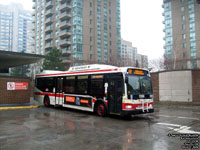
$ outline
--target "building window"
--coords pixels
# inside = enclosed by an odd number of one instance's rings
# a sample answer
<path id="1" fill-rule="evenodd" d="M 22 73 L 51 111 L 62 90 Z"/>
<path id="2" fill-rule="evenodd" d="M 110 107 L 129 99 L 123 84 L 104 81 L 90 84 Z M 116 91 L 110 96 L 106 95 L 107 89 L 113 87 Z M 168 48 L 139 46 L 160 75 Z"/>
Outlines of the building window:
<path id="1" fill-rule="evenodd" d="M 181 20 L 184 21 L 185 20 L 185 16 L 181 16 Z"/>
<path id="2" fill-rule="evenodd" d="M 90 33 L 92 33 L 92 28 L 90 28 Z"/>
<path id="3" fill-rule="evenodd" d="M 186 38 L 186 34 L 182 34 L 182 39 L 185 39 Z"/>
<path id="4" fill-rule="evenodd" d="M 90 19 L 90 24 L 92 24 L 92 19 Z"/>
<path id="5" fill-rule="evenodd" d="M 185 30 L 185 24 L 182 24 L 182 30 Z"/>
<path id="6" fill-rule="evenodd" d="M 90 55 L 90 60 L 94 59 L 93 58 L 93 55 L 91 53 Z"/>
<path id="7" fill-rule="evenodd" d="M 90 42 L 92 42 L 92 37 L 90 37 Z"/>
<path id="8" fill-rule="evenodd" d="M 184 7 L 181 7 L 181 11 L 183 12 L 184 11 Z"/>
<path id="9" fill-rule="evenodd" d="M 186 43 L 183 43 L 182 46 L 182 48 L 186 48 Z"/>
<path id="10" fill-rule="evenodd" d="M 92 2 L 90 2 L 90 7 L 92 7 Z"/>
<path id="11" fill-rule="evenodd" d="M 184 2 L 184 0 L 180 0 L 180 2 Z"/>
<path id="12" fill-rule="evenodd" d="M 92 11 L 90 11 L 90 16 L 92 16 Z"/>

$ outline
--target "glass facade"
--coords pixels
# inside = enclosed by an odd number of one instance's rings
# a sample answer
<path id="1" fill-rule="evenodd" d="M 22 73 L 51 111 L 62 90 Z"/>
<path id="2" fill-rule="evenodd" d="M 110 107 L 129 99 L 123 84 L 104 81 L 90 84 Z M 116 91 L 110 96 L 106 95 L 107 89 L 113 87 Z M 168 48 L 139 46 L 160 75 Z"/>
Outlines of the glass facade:
<path id="1" fill-rule="evenodd" d="M 101 56 L 102 58 L 101 51 L 101 0 L 98 0 L 97 9 L 97 61 L 100 62 L 101 62 Z"/>
<path id="2" fill-rule="evenodd" d="M 31 26 L 32 18 L 31 13 L 27 11 L 24 11 L 22 5 L 18 4 L 13 4 L 9 5 L 0 5 L 0 49 L 2 50 L 18 52 L 25 52 L 30 53 L 32 49 L 31 48 L 30 46 L 32 41 L 32 34 L 30 24 Z"/>
<path id="3" fill-rule="evenodd" d="M 12 39 L 13 31 L 13 13 L 11 12 L 1 12 L 0 10 L 0 48 L 1 50 L 5 50 L 12 51 L 13 43 L 12 45 L 13 37 Z"/>
<path id="4" fill-rule="evenodd" d="M 190 34 L 189 32 L 190 46 L 190 55 L 191 59 L 195 59 L 196 57 L 196 40 L 195 25 L 195 19 L 194 4 L 194 0 L 188 0 L 188 8 L 189 24 L 189 28 Z M 191 65 L 192 69 L 195 65 L 195 63 L 194 65 L 192 61 Z"/>
<path id="5" fill-rule="evenodd" d="M 167 58 L 172 58 L 173 54 L 173 40 L 172 25 L 172 16 L 171 7 L 171 3 L 170 1 L 165 3 L 164 4 L 164 16 L 165 32 L 165 54 L 169 57 Z"/>
<path id="6" fill-rule="evenodd" d="M 83 39 L 82 41 L 83 33 L 83 19 L 82 15 L 83 5 L 83 1 L 81 0 L 73 0 L 73 24 L 72 22 L 73 28 L 73 37 L 72 35 L 73 42 L 72 59 L 75 60 L 83 60 Z"/>
<path id="7" fill-rule="evenodd" d="M 104 62 L 107 62 L 108 60 L 108 30 L 107 27 L 108 29 L 107 18 L 108 20 L 107 16 L 108 12 L 107 14 L 107 0 L 104 0 Z"/>
<path id="8" fill-rule="evenodd" d="M 116 11 L 117 20 L 116 18 L 116 24 L 117 30 L 116 28 L 117 32 L 117 50 L 118 56 L 120 59 L 121 45 L 121 25 L 120 21 L 121 23 L 120 18 L 120 0 L 116 0 L 116 8 L 117 6 Z"/>

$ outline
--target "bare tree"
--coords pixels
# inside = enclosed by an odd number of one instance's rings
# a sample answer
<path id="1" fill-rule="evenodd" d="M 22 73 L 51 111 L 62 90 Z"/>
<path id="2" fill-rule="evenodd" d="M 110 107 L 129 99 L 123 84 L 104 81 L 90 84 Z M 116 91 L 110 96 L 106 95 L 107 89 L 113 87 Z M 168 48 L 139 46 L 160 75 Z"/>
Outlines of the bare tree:
<path id="1" fill-rule="evenodd" d="M 165 70 L 164 58 L 162 57 L 158 58 L 149 60 L 149 69 L 153 72 L 164 70 Z"/>

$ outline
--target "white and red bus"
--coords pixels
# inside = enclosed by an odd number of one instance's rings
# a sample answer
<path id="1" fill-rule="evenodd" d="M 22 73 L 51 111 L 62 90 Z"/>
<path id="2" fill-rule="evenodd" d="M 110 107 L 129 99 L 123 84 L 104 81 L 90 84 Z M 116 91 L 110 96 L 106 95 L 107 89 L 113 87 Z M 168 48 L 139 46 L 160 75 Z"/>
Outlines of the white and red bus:
<path id="1" fill-rule="evenodd" d="M 144 113 L 149 113 L 154 112 L 153 105 L 153 101 L 152 82 L 150 76 L 149 71 L 147 70 L 131 67 L 118 67 L 107 65 L 93 64 L 95 65 L 88 65 L 72 67 L 67 71 L 63 72 L 57 71 L 46 71 L 40 74 L 36 75 L 35 84 L 35 93 L 34 98 L 47 107 L 51 105 L 64 107 L 82 110 L 86 111 L 95 112 L 100 116 L 104 116 L 107 114 L 115 114 L 123 116 L 128 115 Z"/>

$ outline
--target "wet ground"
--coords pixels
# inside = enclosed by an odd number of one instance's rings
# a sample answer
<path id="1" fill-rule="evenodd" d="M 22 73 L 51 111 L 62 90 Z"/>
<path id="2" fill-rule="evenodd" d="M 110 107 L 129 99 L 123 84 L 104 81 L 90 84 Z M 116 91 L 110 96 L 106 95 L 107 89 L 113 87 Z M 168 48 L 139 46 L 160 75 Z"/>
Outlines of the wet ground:
<path id="1" fill-rule="evenodd" d="M 20 150 L 37 149 L 44 150 L 42 149 L 55 150 L 53 149 L 62 150 L 62 149 L 69 150 L 80 150 L 84 149 L 91 150 L 156 150 L 177 150 L 185 148 L 189 149 L 193 148 L 199 149 L 198 146 L 200 138 L 200 106 L 198 107 L 190 106 L 176 107 L 157 105 L 153 114 L 141 115 L 135 116 L 130 119 L 123 119 L 119 117 L 113 116 L 101 118 L 91 113 L 85 112 L 53 107 L 49 108 L 42 107 L 35 109 L 12 110 L 0 111 L 0 150 Z M 187 135 L 187 140 L 185 139 Z"/>

